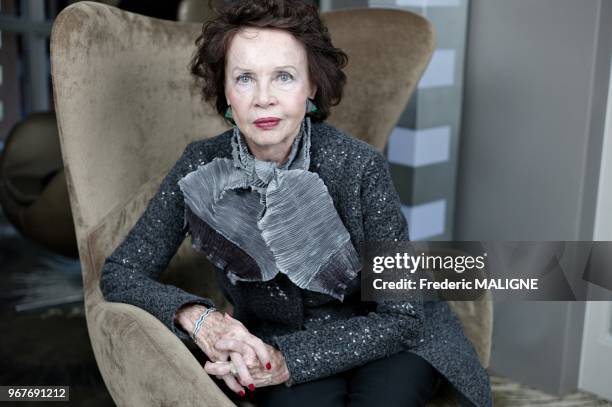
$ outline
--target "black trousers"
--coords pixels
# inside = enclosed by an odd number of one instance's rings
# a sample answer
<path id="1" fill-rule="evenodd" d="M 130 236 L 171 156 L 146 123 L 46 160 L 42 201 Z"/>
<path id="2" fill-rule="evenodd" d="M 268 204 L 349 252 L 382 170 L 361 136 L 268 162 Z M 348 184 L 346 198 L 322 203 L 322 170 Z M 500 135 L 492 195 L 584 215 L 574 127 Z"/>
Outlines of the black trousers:
<path id="1" fill-rule="evenodd" d="M 283 384 L 258 388 L 252 393 L 248 390 L 246 399 L 253 401 L 259 407 L 295 406 L 322 407 L 373 407 L 382 405 L 392 407 L 413 407 L 424 406 L 427 401 L 431 399 L 443 378 L 440 373 L 421 357 L 409 352 L 401 352 L 386 358 L 379 359 L 338 374 L 317 380 L 287 387 Z M 221 381 L 219 385 L 233 401 L 237 402 L 242 399 L 234 393 Z"/>

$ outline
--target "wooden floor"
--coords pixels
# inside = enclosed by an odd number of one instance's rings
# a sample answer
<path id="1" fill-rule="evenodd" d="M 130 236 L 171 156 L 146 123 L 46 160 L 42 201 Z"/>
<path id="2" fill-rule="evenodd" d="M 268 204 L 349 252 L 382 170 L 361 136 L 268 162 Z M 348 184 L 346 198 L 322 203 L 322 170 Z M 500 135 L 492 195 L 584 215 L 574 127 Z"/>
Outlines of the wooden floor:
<path id="1" fill-rule="evenodd" d="M 68 405 L 93 407 L 114 405 L 99 374 L 88 337 L 82 303 L 82 286 L 79 261 L 55 255 L 19 236 L 12 227 L 3 220 L 0 211 L 0 270 L 2 274 L 3 288 L 0 292 L 0 318 L 3 333 L 0 337 L 0 385 L 71 385 L 71 403 L 57 403 L 63 407 Z M 511 407 L 534 406 L 576 407 L 581 406 L 612 406 L 612 403 L 604 401 L 585 393 L 578 392 L 562 398 L 555 397 L 500 377 L 491 378 L 495 406 Z M 39 406 L 40 403 L 21 402 L 19 406 Z M 44 406 L 51 406 L 55 403 L 45 402 Z"/>
<path id="2" fill-rule="evenodd" d="M 612 406 L 612 402 L 602 400 L 590 394 L 583 392 L 577 392 L 562 398 L 556 397 L 542 392 L 538 390 L 532 389 L 507 379 L 499 377 L 492 376 L 491 381 L 495 406 L 514 407 L 542 406 L 559 407 Z"/>

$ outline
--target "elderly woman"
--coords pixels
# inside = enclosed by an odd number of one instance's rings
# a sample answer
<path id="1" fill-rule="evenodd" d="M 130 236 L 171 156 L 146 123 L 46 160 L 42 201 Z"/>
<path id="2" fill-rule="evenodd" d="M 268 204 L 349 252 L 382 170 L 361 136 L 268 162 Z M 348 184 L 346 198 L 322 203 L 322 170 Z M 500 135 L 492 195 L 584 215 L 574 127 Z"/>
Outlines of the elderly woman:
<path id="1" fill-rule="evenodd" d="M 244 397 L 247 388 L 261 406 L 378 406 L 423 406 L 441 383 L 449 384 L 462 405 L 491 406 L 489 381 L 458 321 L 445 302 L 361 302 L 359 248 L 364 241 L 408 240 L 407 226 L 383 156 L 370 146 L 323 122 L 333 105 L 340 102 L 345 76 L 346 54 L 334 47 L 316 9 L 299 0 L 268 0 L 230 2 L 215 19 L 204 26 L 192 64 L 192 71 L 202 82 L 204 96 L 234 128 L 213 138 L 190 143 L 164 180 L 134 228 L 106 261 L 102 271 L 101 288 L 106 300 L 134 304 L 153 314 L 181 339 L 193 339 L 208 358 L 204 368 L 232 398 Z M 195 248 L 205 253 L 216 267 L 218 285 L 234 307 L 234 317 L 215 310 L 213 302 L 156 280 L 189 232 Z"/>

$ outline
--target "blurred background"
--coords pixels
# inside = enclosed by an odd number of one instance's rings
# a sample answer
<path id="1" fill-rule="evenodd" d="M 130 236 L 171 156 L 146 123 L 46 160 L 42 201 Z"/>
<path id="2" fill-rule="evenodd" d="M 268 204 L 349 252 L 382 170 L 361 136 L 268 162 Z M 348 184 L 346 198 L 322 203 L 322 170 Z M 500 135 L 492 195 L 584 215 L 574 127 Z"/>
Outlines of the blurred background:
<path id="1" fill-rule="evenodd" d="M 391 136 L 386 152 L 413 240 L 612 240 L 612 87 L 610 82 L 612 50 L 612 0 L 321 0 L 314 3 L 323 11 L 347 8 L 399 8 L 425 15 L 435 26 L 438 44 L 429 66 Z M 0 385 L 71 384 L 74 405 L 113 405 L 98 372 L 89 342 L 84 318 L 81 275 L 59 147 L 49 67 L 49 37 L 55 16 L 74 0 L 0 0 L 0 271 L 4 286 L 0 296 L 0 315 L 4 333 L 0 340 Z M 612 305 L 607 302 L 518 302 L 496 305 L 491 366 L 495 405 L 612 405 Z M 104 3 L 149 16 L 171 20 L 203 22 L 208 17 L 207 0 L 109 0 Z"/>

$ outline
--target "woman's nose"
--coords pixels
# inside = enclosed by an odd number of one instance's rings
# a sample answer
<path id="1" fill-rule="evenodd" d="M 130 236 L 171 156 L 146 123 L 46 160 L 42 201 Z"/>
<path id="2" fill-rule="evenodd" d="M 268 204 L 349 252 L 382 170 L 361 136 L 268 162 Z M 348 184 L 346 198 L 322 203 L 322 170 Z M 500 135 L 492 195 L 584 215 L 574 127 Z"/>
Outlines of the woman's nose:
<path id="1" fill-rule="evenodd" d="M 269 84 L 263 83 L 263 82 L 258 85 L 257 92 L 255 99 L 257 106 L 262 107 L 266 107 L 271 104 L 276 104 L 276 99 L 271 90 Z"/>

